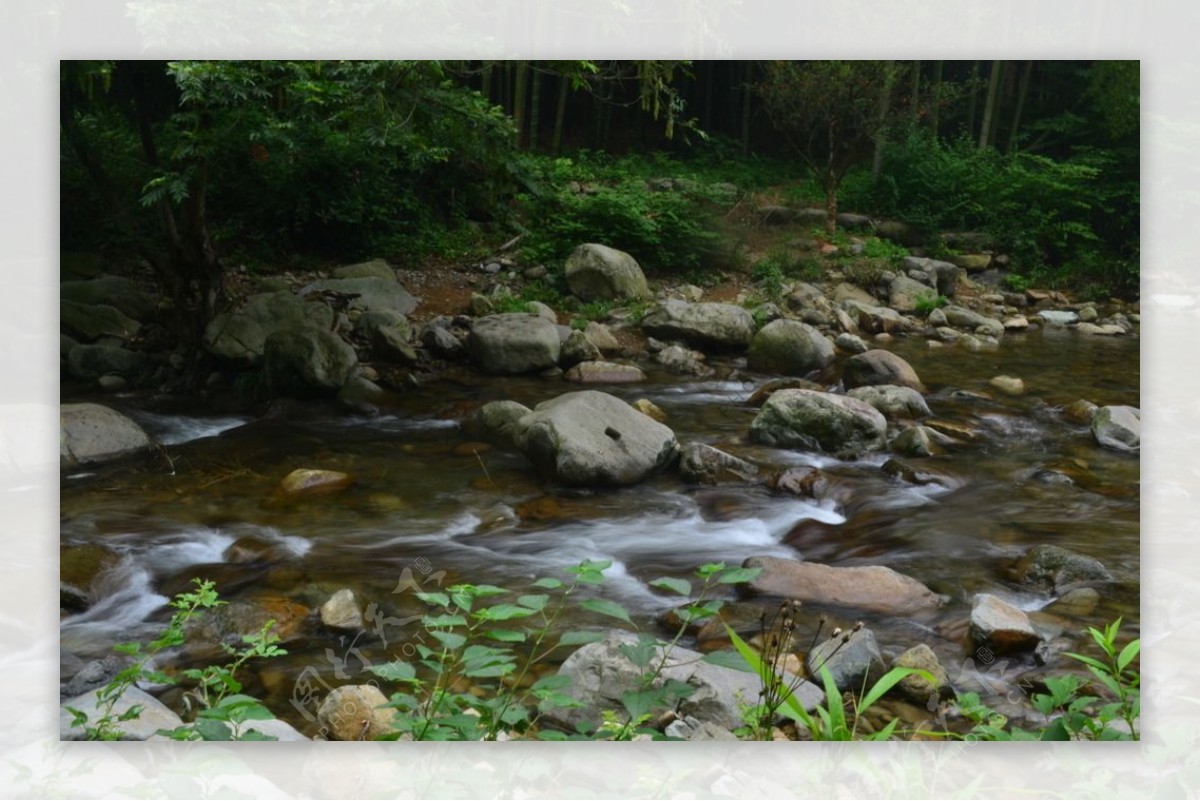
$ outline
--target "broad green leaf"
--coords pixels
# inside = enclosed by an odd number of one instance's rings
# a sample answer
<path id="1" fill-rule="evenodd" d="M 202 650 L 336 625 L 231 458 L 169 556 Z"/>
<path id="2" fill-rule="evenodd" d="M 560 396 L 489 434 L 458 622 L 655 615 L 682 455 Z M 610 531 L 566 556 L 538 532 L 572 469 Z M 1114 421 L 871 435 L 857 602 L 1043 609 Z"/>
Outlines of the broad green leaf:
<path id="1" fill-rule="evenodd" d="M 481 585 L 472 585 L 468 591 L 470 595 L 479 598 L 505 594 L 510 591 L 494 585 L 483 584 Z"/>
<path id="2" fill-rule="evenodd" d="M 524 642 L 527 638 L 526 632 L 515 630 L 492 629 L 485 632 L 485 635 L 495 640 L 503 642 Z"/>
<path id="3" fill-rule="evenodd" d="M 679 595 L 686 597 L 690 597 L 692 590 L 691 582 L 683 579 L 668 577 L 661 577 L 650 582 L 648 586 L 664 589 Z"/>
<path id="4" fill-rule="evenodd" d="M 549 596 L 544 594 L 538 594 L 534 595 L 522 595 L 518 597 L 517 602 L 522 606 L 527 607 L 536 611 L 541 611 L 546 605 L 549 600 Z"/>
<path id="5" fill-rule="evenodd" d="M 480 609 L 472 613 L 472 616 L 478 620 L 487 621 L 500 621 L 525 617 L 535 614 L 535 610 L 526 607 L 513 604 L 497 604 L 497 605 Z"/>
<path id="6" fill-rule="evenodd" d="M 569 688 L 572 684 L 572 680 L 570 676 L 551 674 L 540 678 L 529 688 L 534 691 L 543 690 L 560 690 Z"/>
<path id="7" fill-rule="evenodd" d="M 414 666 L 407 662 L 395 661 L 379 665 L 373 665 L 369 670 L 374 674 L 388 681 L 401 682 L 410 682 L 416 679 L 416 671 Z"/>
<path id="8" fill-rule="evenodd" d="M 622 620 L 626 622 L 632 623 L 628 613 L 622 605 L 608 599 L 598 598 L 584 600 L 579 603 L 581 607 L 590 611 Z"/>
<path id="9" fill-rule="evenodd" d="M 728 568 L 720 572 L 717 577 L 718 582 L 722 584 L 732 584 L 749 582 L 755 578 L 762 572 L 762 568 L 747 568 L 740 567 L 736 568 Z"/>
<path id="10" fill-rule="evenodd" d="M 417 598 L 424 602 L 434 604 L 444 608 L 448 607 L 450 603 L 450 599 L 445 593 L 437 592 L 415 592 Z"/>
<path id="11" fill-rule="evenodd" d="M 237 740 L 242 741 L 279 741 L 277 736 L 268 735 L 252 728 L 243 732 L 238 735 Z"/>
<path id="12" fill-rule="evenodd" d="M 936 678 L 927 671 L 915 668 L 896 667 L 892 669 L 876 682 L 875 684 L 859 703 L 859 711 L 865 711 L 869 709 L 886 693 L 907 676 L 915 674 L 919 675 L 932 685 L 936 685 Z"/>
<path id="13" fill-rule="evenodd" d="M 1117 664 L 1118 670 L 1123 671 L 1136 657 L 1140 651 L 1140 639 L 1132 641 L 1125 646 L 1120 653 L 1117 660 Z"/>
<path id="14" fill-rule="evenodd" d="M 603 632 L 595 631 L 571 631 L 563 634 L 558 641 L 559 646 L 581 645 L 588 644 L 602 640 L 605 636 Z"/>
<path id="15" fill-rule="evenodd" d="M 462 615 L 454 615 L 445 614 L 434 616 L 423 616 L 421 619 L 421 624 L 428 628 L 450 628 L 467 625 L 467 621 Z"/>
<path id="16" fill-rule="evenodd" d="M 646 689 L 644 690 L 633 690 L 624 692 L 621 697 L 622 703 L 632 720 L 639 721 L 650 714 L 653 709 L 666 706 L 666 701 L 661 690 L 655 689 Z"/>
<path id="17" fill-rule="evenodd" d="M 204 741 L 228 741 L 232 740 L 232 731 L 229 725 L 223 721 L 203 718 L 198 718 L 193 725 L 195 730 L 201 737 Z"/>
<path id="18" fill-rule="evenodd" d="M 561 580 L 549 577 L 545 577 L 539 579 L 533 583 L 533 587 L 552 590 L 561 588 L 565 585 Z"/>
<path id="19" fill-rule="evenodd" d="M 721 650 L 707 653 L 703 656 L 702 661 L 723 667 L 750 673 L 757 674 L 757 670 L 748 663 L 744 656 L 732 650 Z"/>
<path id="20" fill-rule="evenodd" d="M 457 633 L 446 631 L 434 631 L 429 632 L 431 636 L 440 642 L 448 649 L 452 651 L 461 648 L 466 642 L 466 637 Z"/>

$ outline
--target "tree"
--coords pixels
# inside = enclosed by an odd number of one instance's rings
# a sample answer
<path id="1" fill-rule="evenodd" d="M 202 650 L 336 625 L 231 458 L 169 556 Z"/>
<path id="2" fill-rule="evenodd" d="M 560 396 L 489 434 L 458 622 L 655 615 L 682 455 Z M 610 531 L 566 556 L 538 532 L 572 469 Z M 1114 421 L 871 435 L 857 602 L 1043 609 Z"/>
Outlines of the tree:
<path id="1" fill-rule="evenodd" d="M 764 106 L 775 127 L 804 162 L 813 178 L 824 192 L 826 203 L 825 229 L 831 235 L 836 228 L 838 188 L 849 169 L 871 156 L 878 136 L 895 115 L 889 91 L 897 69 L 891 61 L 776 61 L 765 64 L 765 76 L 757 86 Z"/>
<path id="2" fill-rule="evenodd" d="M 243 239 L 330 249 L 342 258 L 364 255 L 427 223 L 437 214 L 452 216 L 473 205 L 487 209 L 511 183 L 507 163 L 515 138 L 512 122 L 477 93 L 456 82 L 446 63 L 433 61 L 291 62 L 184 61 L 176 62 L 64 62 L 60 82 L 60 126 L 64 142 L 64 175 L 85 174 L 121 239 L 150 264 L 172 308 L 165 318 L 183 344 L 198 349 L 207 323 L 224 303 L 224 249 Z"/>

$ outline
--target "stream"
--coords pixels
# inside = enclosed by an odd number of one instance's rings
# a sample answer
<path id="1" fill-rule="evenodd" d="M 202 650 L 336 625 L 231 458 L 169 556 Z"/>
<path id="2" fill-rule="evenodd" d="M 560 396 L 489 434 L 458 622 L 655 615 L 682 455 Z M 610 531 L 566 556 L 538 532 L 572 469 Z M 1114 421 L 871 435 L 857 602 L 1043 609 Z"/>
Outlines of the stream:
<path id="1" fill-rule="evenodd" d="M 744 401 L 767 377 L 741 373 L 716 358 L 717 379 L 695 381 L 648 367 L 646 384 L 594 386 L 630 401 L 647 397 L 665 412 L 681 443 L 700 440 L 769 468 L 808 464 L 825 472 L 838 487 L 837 499 L 807 500 L 758 486 L 696 487 L 669 473 L 627 489 L 592 492 L 545 486 L 522 457 L 466 440 L 458 421 L 488 400 L 513 399 L 529 406 L 580 387 L 554 379 L 485 377 L 462 371 L 399 395 L 375 417 L 354 416 L 324 404 L 295 405 L 277 418 L 213 413 L 195 400 L 133 395 L 74 398 L 105 403 L 137 419 L 164 447 L 144 457 L 62 473 L 61 544 L 101 544 L 122 557 L 98 582 L 92 607 L 60 621 L 62 651 L 83 661 L 104 657 L 118 641 L 153 638 L 169 615 L 165 602 L 197 577 L 212 578 L 224 600 L 285 599 L 315 610 L 336 590 L 347 588 L 393 627 L 353 638 L 308 619 L 285 644 L 289 654 L 248 675 L 247 690 L 306 733 L 314 733 L 309 707 L 296 703 L 298 684 L 365 682 L 364 666 L 396 654 L 404 623 L 429 610 L 408 590 L 467 582 L 523 590 L 537 577 L 554 576 L 585 559 L 612 561 L 597 592 L 624 605 L 641 628 L 669 636 L 660 619 L 679 599 L 648 585 L 659 576 L 688 577 L 702 563 L 738 564 L 751 555 L 803 559 L 839 566 L 883 564 L 926 584 L 947 600 L 936 612 L 914 619 L 812 606 L 801 625 L 802 651 L 823 613 L 840 626 L 861 619 L 874 630 L 886 657 L 924 641 L 954 674 L 970 653 L 965 631 L 974 593 L 991 592 L 1030 612 L 1045 608 L 1053 596 L 1009 581 L 1004 568 L 1035 544 L 1052 543 L 1101 560 L 1114 576 L 1093 612 L 1057 621 L 1072 651 L 1087 647 L 1082 631 L 1123 615 L 1126 633 L 1137 637 L 1139 615 L 1139 458 L 1100 448 L 1086 427 L 1069 422 L 1060 409 L 1080 397 L 1102 405 L 1140 406 L 1138 338 L 1083 336 L 1069 329 L 1049 328 L 1005 337 L 999 351 L 973 353 L 961 348 L 932 348 L 921 338 L 898 339 L 886 346 L 910 362 L 929 389 L 925 396 L 934 418 L 971 428 L 975 438 L 934 458 L 902 460 L 944 478 L 919 487 L 891 477 L 879 469 L 892 455 L 879 452 L 854 461 L 751 444 L 745 438 L 756 410 Z M 285 475 L 299 467 L 345 471 L 356 483 L 340 494 L 289 505 L 275 502 L 272 491 Z M 987 385 L 999 373 L 1023 378 L 1026 393 L 1010 398 Z M 604 626 L 615 621 L 582 611 L 562 621 L 567 628 Z M 1064 659 L 1042 666 L 1017 658 L 1015 672 L 1066 667 Z M 737 606 L 770 609 L 778 599 L 748 599 Z"/>

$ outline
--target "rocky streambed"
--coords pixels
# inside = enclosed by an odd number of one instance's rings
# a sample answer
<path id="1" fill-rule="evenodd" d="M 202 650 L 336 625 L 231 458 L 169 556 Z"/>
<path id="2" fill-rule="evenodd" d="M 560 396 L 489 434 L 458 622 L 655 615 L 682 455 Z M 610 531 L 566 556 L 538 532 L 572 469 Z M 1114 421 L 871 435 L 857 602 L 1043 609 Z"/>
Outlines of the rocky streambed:
<path id="1" fill-rule="evenodd" d="M 799 599 L 794 666 L 798 673 L 836 627 L 857 632 L 831 665 L 847 688 L 895 663 L 935 668 L 943 687 L 909 687 L 889 698 L 881 713 L 914 722 L 936 716 L 948 691 L 972 691 L 1015 720 L 1039 723 L 1027 696 L 1046 676 L 1074 668 L 1061 654 L 1087 648 L 1086 628 L 1122 616 L 1132 638 L 1138 623 L 1138 321 L 1136 307 L 1072 303 L 1053 294 L 992 292 L 952 265 L 921 259 L 865 288 L 840 281 L 787 287 L 778 304 L 707 303 L 698 287 L 669 287 L 657 300 L 622 256 L 590 251 L 567 275 L 579 297 L 639 302 L 648 313 L 570 328 L 553 308 L 497 315 L 481 294 L 475 314 L 416 321 L 416 303 L 387 268 L 359 266 L 304 293 L 280 286 L 213 325 L 209 345 L 225 366 L 210 379 L 215 398 L 240 376 L 257 376 L 278 399 L 250 411 L 219 411 L 203 400 L 121 389 L 97 358 L 122 347 L 101 335 L 89 344 L 63 342 L 67 369 L 92 386 L 64 399 L 62 499 L 62 695 L 75 704 L 116 670 L 113 643 L 154 637 L 167 616 L 163 603 L 197 577 L 213 579 L 230 605 L 163 663 L 168 668 L 204 662 L 216 642 L 249 633 L 274 618 L 289 655 L 251 666 L 246 688 L 291 727 L 282 736 L 343 736 L 329 726 L 330 712 L 372 678 L 368 667 L 401 657 L 418 618 L 430 610 L 415 592 L 467 581 L 518 590 L 585 560 L 612 562 L 597 596 L 623 603 L 640 629 L 670 639 L 677 598 L 650 583 L 661 576 L 686 578 L 703 563 L 757 566 L 763 571 L 742 589 L 722 588 L 725 620 L 749 639 L 783 599 Z M 671 736 L 710 738 L 732 729 L 739 679 L 682 675 L 722 702 L 681 710 Z M 593 717 L 619 697 L 620 653 L 611 639 L 580 649 L 561 670 L 614 677 L 605 692 L 582 699 Z M 729 647 L 722 626 L 690 628 L 680 645 L 703 653 Z M 565 630 L 606 630 L 613 619 L 578 609 L 558 623 Z M 910 282 L 950 295 L 950 306 L 917 314 Z M 181 708 L 179 690 L 150 687 L 168 707 Z"/>

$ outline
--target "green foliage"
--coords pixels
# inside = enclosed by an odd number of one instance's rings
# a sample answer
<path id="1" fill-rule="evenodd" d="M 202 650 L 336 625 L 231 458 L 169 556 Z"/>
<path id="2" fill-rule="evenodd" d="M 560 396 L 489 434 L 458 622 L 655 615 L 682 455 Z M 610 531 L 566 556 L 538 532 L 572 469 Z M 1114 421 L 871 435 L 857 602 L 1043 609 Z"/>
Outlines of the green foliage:
<path id="1" fill-rule="evenodd" d="M 178 740 L 253 740 L 276 739 L 242 727 L 251 721 L 273 719 L 271 712 L 258 701 L 241 693 L 242 686 L 236 677 L 237 671 L 250 659 L 276 657 L 286 654 L 271 631 L 275 622 L 271 619 L 256 634 L 243 636 L 244 647 L 222 646 L 232 658 L 231 663 L 184 670 L 181 674 L 196 684 L 185 696 L 185 704 L 194 715 L 192 722 L 162 733 Z M 197 614 L 224 604 L 219 598 L 213 582 L 195 579 L 196 589 L 176 596 L 169 604 L 175 611 L 163 634 L 145 647 L 135 641 L 114 646 L 118 652 L 134 657 L 136 661 L 119 673 L 97 693 L 99 715 L 93 719 L 80 710 L 68 708 L 73 716 L 73 725 L 83 727 L 88 740 L 117 740 L 120 735 L 119 723 L 140 717 L 141 707 L 136 705 L 118 716 L 113 710 L 126 691 L 140 682 L 175 684 L 177 679 L 152 667 L 155 660 L 164 650 L 181 645 L 185 642 L 185 627 Z"/>
<path id="2" fill-rule="evenodd" d="M 530 159 L 527 183 L 531 190 L 521 198 L 521 209 L 530 231 L 522 245 L 523 258 L 529 263 L 559 264 L 578 244 L 598 242 L 630 253 L 647 272 L 682 273 L 698 268 L 714 266 L 721 252 L 720 239 L 712 224 L 713 209 L 732 200 L 728 195 L 700 182 L 692 182 L 687 190 L 654 191 L 642 174 L 648 165 L 661 164 L 661 159 L 644 162 L 630 159 L 614 161 L 585 153 L 576 159 Z"/>
<path id="3" fill-rule="evenodd" d="M 903 246 L 879 237 L 869 237 L 863 241 L 863 256 L 872 259 L 883 259 L 895 265 L 900 264 L 904 258 L 910 255 L 910 251 Z"/>
<path id="4" fill-rule="evenodd" d="M 408 735 L 417 740 L 494 740 L 502 733 L 534 734 L 543 739 L 566 739 L 568 735 L 538 727 L 538 721 L 548 710 L 579 705 L 568 692 L 569 678 L 547 675 L 531 683 L 525 680 L 535 665 L 560 648 L 596 641 L 604 635 L 599 631 L 569 631 L 555 636 L 557 620 L 570 607 L 632 625 L 629 614 L 620 603 L 601 597 L 575 598 L 588 587 L 602 584 L 610 562 L 586 561 L 568 569 L 569 581 L 547 576 L 532 583 L 531 589 L 546 591 L 519 595 L 486 585 L 457 585 L 444 592 L 420 594 L 421 599 L 441 609 L 421 620 L 437 646 L 417 645 L 420 658 L 413 663 L 398 661 L 373 668 L 374 674 L 403 688 L 391 696 L 390 706 L 398 710 L 393 737 Z M 701 581 L 696 597 L 679 610 L 682 623 L 672 642 L 662 647 L 655 636 L 641 632 L 634 643 L 619 646 L 622 653 L 642 671 L 638 685 L 622 694 L 623 713 L 608 711 L 595 731 L 580 731 L 568 738 L 628 740 L 639 734 L 659 734 L 647 726 L 657 713 L 671 707 L 695 689 L 684 683 L 660 678 L 669 655 L 690 622 L 714 616 L 721 602 L 705 597 L 717 585 L 747 581 L 758 571 L 715 564 L 702 566 L 695 574 Z M 651 582 L 651 586 L 689 599 L 694 591 L 690 581 L 665 576 Z M 479 693 L 460 692 L 462 679 L 474 683 Z"/>
<path id="5" fill-rule="evenodd" d="M 958 698 L 958 709 L 974 726 L 966 738 L 994 741 L 1037 740 L 1139 740 L 1138 722 L 1140 717 L 1140 675 L 1133 666 L 1140 652 L 1140 639 L 1134 639 L 1122 647 L 1117 646 L 1121 622 L 1119 618 L 1103 629 L 1089 627 L 1089 633 L 1104 655 L 1103 659 L 1072 653 L 1066 655 L 1085 665 L 1109 698 L 1090 693 L 1089 688 L 1079 677 L 1072 675 L 1046 678 L 1045 683 L 1048 692 L 1033 694 L 1031 701 L 1037 710 L 1052 719 L 1044 730 L 1032 732 L 1008 725 L 1005 717 L 988 708 L 975 693 L 964 694 Z"/>
<path id="6" fill-rule="evenodd" d="M 885 259 L 855 258 L 843 266 L 843 273 L 849 282 L 869 290 L 882 281 L 884 273 L 891 269 L 891 263 Z"/>
<path id="7" fill-rule="evenodd" d="M 1027 277 L 1014 273 L 1009 273 L 1004 278 L 1003 283 L 1006 288 L 1014 292 L 1024 292 L 1032 286 L 1031 281 Z"/>
<path id="8" fill-rule="evenodd" d="M 881 730 L 860 736 L 858 730 L 860 717 L 900 681 L 909 675 L 918 674 L 930 681 L 935 680 L 927 671 L 911 668 L 893 668 L 869 688 L 863 687 L 858 697 L 850 696 L 851 716 L 847 717 L 846 703 L 828 668 L 823 663 L 818 670 L 826 696 L 824 704 L 809 712 L 795 693 L 803 680 L 798 676 L 786 680 L 782 661 L 794 648 L 793 635 L 799 604 L 794 602 L 781 608 L 764 640 L 768 645 L 761 655 L 726 625 L 726 630 L 737 651 L 751 669 L 759 675 L 762 687 L 758 704 L 748 709 L 746 715 L 751 733 L 756 739 L 769 740 L 778 715 L 782 715 L 805 727 L 813 739 L 818 741 L 883 740 L 892 738 L 898 723 L 895 719 Z"/>
<path id="9" fill-rule="evenodd" d="M 915 299 L 915 312 L 922 316 L 926 316 L 935 309 L 943 307 L 949 303 L 949 299 L 945 296 L 937 293 L 931 290 L 920 294 Z"/>
<path id="10" fill-rule="evenodd" d="M 1137 291 L 1138 189 L 1136 174 L 1129 174 L 1128 157 L 1112 149 L 1077 147 L 1069 156 L 1056 158 L 1019 151 L 1004 154 L 994 149 L 981 150 L 966 137 L 947 142 L 917 130 L 888 146 L 881 179 L 868 198 L 860 199 L 884 215 L 901 219 L 931 234 L 941 230 L 978 230 L 988 232 L 1013 256 L 1015 265 L 1024 274 L 1074 283 L 1096 282 L 1122 293 Z"/>

